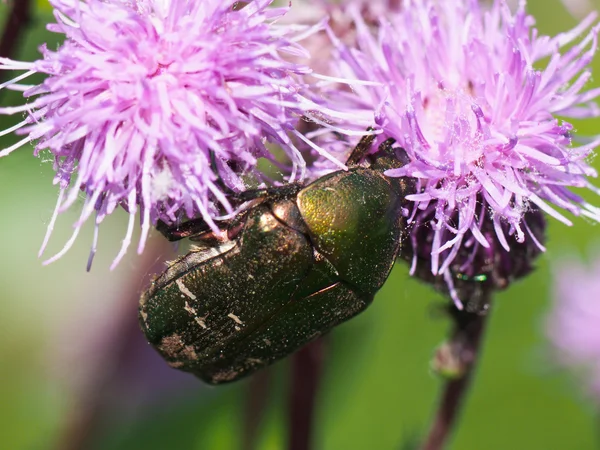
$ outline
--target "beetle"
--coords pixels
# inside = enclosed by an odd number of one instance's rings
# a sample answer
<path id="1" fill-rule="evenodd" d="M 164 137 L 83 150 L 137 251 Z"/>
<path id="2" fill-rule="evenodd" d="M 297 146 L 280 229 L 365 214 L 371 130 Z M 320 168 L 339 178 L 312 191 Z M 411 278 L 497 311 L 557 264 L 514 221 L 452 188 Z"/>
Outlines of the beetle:
<path id="1" fill-rule="evenodd" d="M 171 241 L 186 237 L 204 244 L 169 265 L 167 269 L 153 280 L 139 300 L 139 321 L 147 339 L 171 366 L 192 373 L 208 383 L 217 384 L 238 380 L 286 356 L 367 308 L 386 280 L 398 255 L 405 232 L 405 197 L 415 192 L 415 182 L 410 178 L 387 178 L 383 171 L 404 165 L 406 156 L 402 149 L 393 149 L 393 138 L 382 143 L 374 155 L 366 156 L 375 138 L 371 133 L 363 137 L 347 160 L 348 169 L 330 173 L 306 185 L 293 184 L 242 193 L 242 200 L 251 199 L 249 207 L 233 219 L 224 223 L 221 234 L 214 234 L 202 220 L 191 220 L 176 227 L 156 227 Z"/>

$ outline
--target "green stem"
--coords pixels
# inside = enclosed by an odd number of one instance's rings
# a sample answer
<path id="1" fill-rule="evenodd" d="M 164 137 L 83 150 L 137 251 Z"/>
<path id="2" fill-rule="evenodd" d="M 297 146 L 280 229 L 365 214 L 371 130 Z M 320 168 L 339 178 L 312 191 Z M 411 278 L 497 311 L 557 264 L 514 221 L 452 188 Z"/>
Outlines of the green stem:
<path id="1" fill-rule="evenodd" d="M 449 344 L 442 347 L 446 350 L 450 349 L 452 362 L 450 366 L 456 371 L 456 376 L 448 380 L 443 388 L 442 395 L 437 412 L 422 450 L 440 450 L 444 449 L 457 422 L 461 407 L 469 388 L 475 366 L 480 354 L 482 340 L 489 314 L 482 315 L 455 310 L 453 314 L 454 324 L 454 330 Z"/>

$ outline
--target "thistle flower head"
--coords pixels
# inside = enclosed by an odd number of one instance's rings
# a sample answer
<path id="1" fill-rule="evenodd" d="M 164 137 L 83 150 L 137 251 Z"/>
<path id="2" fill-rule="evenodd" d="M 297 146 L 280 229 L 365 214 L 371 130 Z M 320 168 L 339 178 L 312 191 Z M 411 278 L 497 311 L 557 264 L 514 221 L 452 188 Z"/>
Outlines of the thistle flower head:
<path id="1" fill-rule="evenodd" d="M 402 258 L 412 263 L 411 274 L 427 282 L 443 293 L 448 294 L 467 312 L 481 314 L 487 311 L 493 292 L 508 288 L 512 282 L 524 277 L 534 270 L 533 262 L 543 250 L 542 242 L 546 239 L 546 221 L 540 210 L 530 210 L 525 214 L 524 219 L 528 225 L 532 238 L 519 242 L 516 235 L 507 235 L 508 251 L 502 246 L 496 236 L 497 230 L 494 223 L 486 213 L 480 211 L 479 230 L 490 244 L 487 248 L 477 244 L 473 237 L 465 241 L 459 248 L 448 269 L 440 275 L 433 274 L 430 268 L 431 256 L 435 235 L 427 225 L 436 216 L 433 208 L 425 212 L 419 212 L 408 239 L 402 243 L 401 252 Z M 503 223 L 501 231 L 507 234 L 509 225 Z"/>
<path id="2" fill-rule="evenodd" d="M 563 366 L 580 372 L 588 380 L 587 385 L 596 399 L 600 400 L 600 304 L 598 300 L 600 296 L 600 259 L 596 259 L 587 267 L 579 261 L 571 260 L 556 267 L 553 279 L 554 304 L 546 324 L 547 335 L 555 351 L 557 362 Z"/>
<path id="3" fill-rule="evenodd" d="M 24 91 L 25 105 L 0 108 L 0 114 L 26 114 L 25 120 L 0 134 L 14 131 L 25 136 L 19 143 L 0 151 L 1 157 L 28 143 L 35 142 L 35 154 L 45 151 L 52 153 L 60 195 L 47 235 L 51 232 L 57 214 L 72 206 L 82 190 L 86 196 L 73 236 L 52 261 L 67 252 L 84 222 L 94 213 L 96 226 L 120 205 L 130 213 L 130 224 L 115 266 L 129 245 L 136 213 L 140 211 L 142 231 L 139 252 L 143 247 L 150 226 L 160 220 L 171 223 L 186 217 L 203 217 L 210 225 L 219 214 L 234 212 L 226 193 L 245 189 L 243 178 L 250 174 L 260 181 L 266 178 L 255 169 L 259 157 L 278 163 L 265 145 L 268 140 L 282 148 L 290 161 L 288 175 L 292 181 L 303 177 L 306 164 L 290 137 L 299 118 L 314 106 L 306 96 L 300 76 L 311 71 L 296 60 L 310 56 L 297 42 L 315 29 L 274 23 L 289 9 L 269 7 L 273 0 L 255 0 L 240 8 L 231 1 L 213 0 L 50 0 L 57 21 L 47 28 L 66 37 L 57 51 L 41 47 L 42 58 L 31 63 L 0 59 L 0 69 L 25 72 L 0 87 Z M 48 75 L 40 85 L 24 86 L 21 81 L 36 73 Z"/>
<path id="4" fill-rule="evenodd" d="M 598 117 L 600 110 L 593 100 L 600 94 L 600 89 L 584 89 L 591 76 L 589 64 L 597 47 L 598 25 L 589 30 L 595 18 L 591 15 L 572 30 L 554 37 L 541 36 L 534 27 L 534 19 L 525 12 L 525 2 L 521 1 L 514 15 L 503 1 L 494 1 L 488 9 L 475 0 L 459 1 L 410 0 L 405 2 L 400 10 L 384 17 L 376 33 L 364 22 L 357 9 L 351 10 L 357 32 L 357 48 L 349 47 L 331 33 L 337 48 L 336 71 L 337 75 L 364 81 L 352 86 L 353 91 L 340 89 L 333 91 L 347 107 L 359 111 L 371 109 L 382 136 L 395 138 L 398 146 L 404 148 L 411 160 L 406 166 L 386 172 L 390 176 L 410 176 L 418 179 L 418 193 L 407 198 L 414 203 L 412 222 L 428 229 L 430 248 L 429 268 L 434 276 L 455 277 L 457 269 L 451 266 L 460 252 L 462 268 L 479 249 L 500 248 L 509 253 L 509 239 L 522 244 L 528 238 L 543 249 L 539 236 L 533 236 L 527 217 L 528 210 L 540 210 L 571 226 L 571 222 L 562 211 L 600 221 L 600 210 L 569 190 L 572 186 L 597 191 L 586 178 L 597 174 L 585 161 L 600 141 L 597 137 L 575 146 L 570 118 Z M 453 292 L 454 301 L 461 306 L 458 296 Z M 380 83 L 371 86 L 365 81 Z"/>

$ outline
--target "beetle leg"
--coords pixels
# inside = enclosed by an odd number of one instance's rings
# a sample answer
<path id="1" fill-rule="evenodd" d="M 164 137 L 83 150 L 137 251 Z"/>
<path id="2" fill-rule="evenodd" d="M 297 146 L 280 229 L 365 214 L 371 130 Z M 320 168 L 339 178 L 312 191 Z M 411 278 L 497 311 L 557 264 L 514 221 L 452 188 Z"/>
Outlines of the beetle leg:
<path id="1" fill-rule="evenodd" d="M 411 161 L 403 147 L 392 147 L 397 141 L 393 138 L 388 138 L 379 145 L 378 150 L 378 157 L 384 156 L 393 158 L 398 161 L 403 165 L 407 164 Z"/>
<path id="2" fill-rule="evenodd" d="M 194 235 L 189 237 L 190 241 L 202 243 L 204 246 L 213 247 L 217 246 L 224 242 L 228 241 L 228 231 L 226 230 L 219 231 L 218 233 L 211 230 L 206 232 Z"/>
<path id="3" fill-rule="evenodd" d="M 356 166 L 365 155 L 369 152 L 370 148 L 376 137 L 374 134 L 368 134 L 363 136 L 351 153 L 346 163 L 349 167 Z M 378 152 L 386 156 L 397 157 L 396 152 L 400 151 L 402 155 L 398 158 L 402 161 L 408 162 L 408 158 L 405 151 L 401 148 L 394 148 L 393 146 L 396 141 L 394 138 L 388 138 L 379 145 Z M 369 127 L 366 131 L 373 131 L 373 127 Z"/>
<path id="4" fill-rule="evenodd" d="M 368 153 L 372 144 L 375 139 L 375 134 L 367 134 L 362 137 L 360 141 L 352 151 L 345 164 L 349 166 L 354 166 L 358 164 L 363 157 Z M 370 127 L 366 130 L 369 132 L 372 132 L 374 128 Z"/>
<path id="5" fill-rule="evenodd" d="M 162 235 L 170 241 L 176 241 L 211 230 L 210 228 L 204 220 L 200 219 L 194 219 L 175 225 L 169 225 L 161 220 L 157 220 L 156 228 Z"/>
<path id="6" fill-rule="evenodd" d="M 379 145 L 378 150 L 383 153 L 384 153 L 389 156 L 394 156 L 394 152 L 393 145 L 396 141 L 394 138 L 388 138 Z"/>
<path id="7" fill-rule="evenodd" d="M 218 168 L 217 161 L 217 156 L 213 150 L 209 150 L 210 162 L 211 169 L 213 173 L 217 175 L 218 181 L 217 179 L 218 186 L 225 194 L 231 197 L 235 197 L 238 193 L 225 184 L 225 183 L 220 175 Z M 235 173 L 237 164 L 235 162 L 231 162 L 228 165 L 234 164 L 234 167 L 230 167 Z"/>
<path id="8" fill-rule="evenodd" d="M 157 220 L 156 229 L 166 238 L 172 242 L 187 238 L 194 241 L 200 241 L 212 246 L 213 243 L 222 242 L 227 239 L 227 232 L 215 233 L 203 218 L 197 218 L 180 223 L 176 225 L 170 225 L 161 220 Z M 234 193 L 230 196 L 241 203 L 255 200 L 272 200 L 290 198 L 297 194 L 304 187 L 299 184 L 293 183 L 287 185 L 258 189 L 249 190 L 239 193 Z M 230 221 L 223 221 L 221 228 L 225 230 L 229 227 Z M 248 208 L 255 206 L 259 202 L 249 205 Z"/>
<path id="9" fill-rule="evenodd" d="M 260 188 L 258 189 L 252 189 L 248 190 L 238 193 L 234 194 L 235 198 L 243 202 L 252 200 L 265 198 L 269 196 L 268 188 Z"/>
<path id="10" fill-rule="evenodd" d="M 177 241 L 182 239 L 189 238 L 190 240 L 203 242 L 209 245 L 214 242 L 221 242 L 226 240 L 226 232 L 215 233 L 203 219 L 198 218 L 175 225 L 169 225 L 160 220 L 157 222 L 156 229 L 171 242 Z"/>
<path id="11" fill-rule="evenodd" d="M 249 190 L 236 194 L 236 198 L 242 201 L 248 201 L 258 199 L 283 199 L 292 197 L 298 193 L 304 186 L 297 183 L 292 183 L 280 186 Z"/>

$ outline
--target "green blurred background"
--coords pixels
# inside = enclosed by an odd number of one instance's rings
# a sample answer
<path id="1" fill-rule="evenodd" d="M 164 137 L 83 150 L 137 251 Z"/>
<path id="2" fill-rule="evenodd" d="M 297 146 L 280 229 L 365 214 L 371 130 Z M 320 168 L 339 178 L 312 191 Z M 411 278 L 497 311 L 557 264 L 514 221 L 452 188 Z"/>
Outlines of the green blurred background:
<path id="1" fill-rule="evenodd" d="M 201 449 L 240 449 L 244 434 L 244 407 L 248 390 L 261 383 L 251 380 L 219 388 L 206 387 L 190 376 L 168 369 L 142 341 L 135 322 L 137 296 L 148 272 L 160 270 L 161 261 L 173 255 L 155 232 L 143 256 L 135 254 L 135 240 L 126 259 L 111 273 L 108 268 L 124 237 L 127 215 L 118 213 L 101 227 L 99 251 L 90 274 L 84 271 L 93 229 L 87 225 L 71 251 L 56 263 L 43 267 L 37 253 L 56 200 L 57 189 L 51 185 L 53 174 L 49 160 L 31 158 L 31 148 L 24 148 L 0 161 L 0 256 L 0 449 L 16 450 L 62 448 L 145 450 L 172 448 Z M 544 336 L 544 321 L 550 305 L 552 286 L 550 268 L 569 255 L 589 256 L 598 239 L 598 226 L 578 218 L 572 229 L 551 221 L 547 251 L 532 276 L 498 296 L 486 338 L 484 354 L 451 447 L 456 450 L 555 449 L 598 449 L 597 410 L 574 378 L 553 368 Z M 429 361 L 436 345 L 443 339 L 448 325 L 435 310 L 445 300 L 407 276 L 407 266 L 399 264 L 367 313 L 336 329 L 328 338 L 325 374 L 318 399 L 315 443 L 317 449 L 397 449 L 417 440 L 427 430 L 441 383 L 429 372 Z M 265 417 L 259 429 L 259 449 L 284 449 L 286 433 L 287 360 L 271 369 L 271 391 Z M 555 34 L 577 23 L 557 0 L 531 0 L 528 7 L 543 34 Z M 43 30 L 51 11 L 43 1 L 38 1 L 35 17 L 19 53 L 20 59 L 33 60 L 39 44 L 47 40 L 51 49 L 57 45 L 56 37 Z M 67 240 L 77 216 L 74 209 L 60 216 L 46 257 L 59 250 Z M 597 134 L 599 120 L 576 123 L 579 133 Z M 18 104 L 17 93 L 3 93 L 2 101 Z M 0 138 L 0 149 L 15 141 L 15 137 Z M 0 18 L 5 19 L 7 8 L 0 4 Z M 0 130 L 11 122 L 0 116 Z M 600 57 L 593 63 L 600 72 Z"/>

